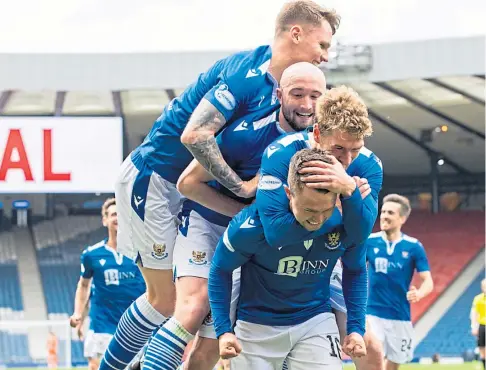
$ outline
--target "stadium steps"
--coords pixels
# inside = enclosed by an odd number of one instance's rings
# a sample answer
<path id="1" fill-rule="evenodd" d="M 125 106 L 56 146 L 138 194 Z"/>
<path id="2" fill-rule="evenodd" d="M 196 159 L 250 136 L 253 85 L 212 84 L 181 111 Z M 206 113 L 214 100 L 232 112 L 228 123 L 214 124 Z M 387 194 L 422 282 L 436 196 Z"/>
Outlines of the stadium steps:
<path id="1" fill-rule="evenodd" d="M 17 248 L 19 276 L 23 302 L 24 302 L 24 316 L 25 320 L 47 320 L 47 311 L 43 288 L 41 283 L 39 269 L 32 236 L 29 229 L 14 229 L 15 244 Z M 35 360 L 45 358 L 45 338 L 47 338 L 48 327 L 37 327 L 28 329 L 28 342 L 31 357 Z"/>

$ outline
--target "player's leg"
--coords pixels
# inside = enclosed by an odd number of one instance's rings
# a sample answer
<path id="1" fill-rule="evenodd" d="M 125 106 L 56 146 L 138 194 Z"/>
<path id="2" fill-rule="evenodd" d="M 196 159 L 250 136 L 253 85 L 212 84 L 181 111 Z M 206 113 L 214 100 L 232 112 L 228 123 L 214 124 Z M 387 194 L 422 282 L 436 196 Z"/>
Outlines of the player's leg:
<path id="1" fill-rule="evenodd" d="M 480 357 L 483 364 L 483 368 L 485 368 L 486 370 L 485 357 L 486 353 L 485 349 L 486 345 L 486 334 L 485 325 L 480 325 L 478 333 L 478 342 L 477 342 L 479 350 Z"/>
<path id="2" fill-rule="evenodd" d="M 186 370 L 212 370 L 219 359 L 219 347 L 214 328 L 211 312 L 210 311 L 204 320 L 199 330 L 197 338 L 193 347 L 183 367 Z M 236 320 L 236 311 L 240 290 L 241 269 L 237 269 L 233 273 L 232 296 L 231 300 L 230 315 L 231 320 L 234 324 Z"/>
<path id="3" fill-rule="evenodd" d="M 386 320 L 387 323 L 385 327 L 386 355 L 387 359 L 385 368 L 388 370 L 397 370 L 401 364 L 409 362 L 413 359 L 414 343 L 414 331 L 411 321 Z"/>
<path id="4" fill-rule="evenodd" d="M 160 326 L 173 311 L 175 292 L 172 280 L 172 251 L 177 231 L 176 216 L 180 208 L 180 196 L 173 184 L 168 183 L 140 162 L 134 163 L 129 157 L 123 164 L 121 174 L 115 186 L 115 192 L 118 209 L 118 227 L 117 246 L 119 252 L 136 261 L 139 265 L 147 286 L 147 292 L 138 298 L 125 312 L 121 318 L 114 336 L 100 364 L 100 370 L 123 369 L 143 347 L 152 334 L 153 330 Z"/>
<path id="5" fill-rule="evenodd" d="M 94 331 L 89 329 L 84 339 L 83 348 L 84 346 L 84 357 L 88 359 L 88 370 L 97 370 L 99 367 L 99 358 L 96 358 L 95 353 L 95 349 L 96 345 L 94 341 Z"/>
<path id="6" fill-rule="evenodd" d="M 289 370 L 306 370 L 310 369 L 321 370 L 331 370 L 342 369 L 341 350 L 340 345 L 339 332 L 334 314 L 330 313 L 323 313 L 312 318 L 301 324 L 297 325 L 291 329 L 291 341 L 293 346 L 287 358 L 287 365 Z"/>
<path id="7" fill-rule="evenodd" d="M 241 353 L 236 357 L 231 359 L 231 370 L 250 370 L 248 369 L 269 370 L 282 369 L 284 361 L 291 348 L 290 326 L 275 327 L 251 323 L 238 320 L 235 327 L 235 334 L 242 347 Z"/>
<path id="8" fill-rule="evenodd" d="M 176 242 L 174 253 L 174 267 L 176 279 L 176 302 L 174 314 L 164 325 L 152 340 L 157 351 L 151 354 L 149 346 L 144 364 L 152 369 L 156 369 L 158 365 L 166 369 L 176 369 L 182 358 L 187 343 L 194 338 L 209 311 L 209 304 L 207 286 L 210 264 L 216 244 L 226 227 L 210 223 L 194 211 L 182 211 L 182 220 Z M 211 354 L 204 353 L 200 357 L 196 353 L 186 360 L 185 368 L 193 370 L 211 370 L 217 361 Z M 217 347 L 202 340 L 195 348 L 217 351 Z"/>
<path id="9" fill-rule="evenodd" d="M 341 269 L 339 264 L 337 264 L 333 271 L 331 278 L 330 291 L 330 295 L 331 305 L 335 314 L 340 336 L 341 343 L 343 343 L 344 338 L 346 335 L 347 319 L 345 302 L 342 290 Z M 373 333 L 369 322 L 367 319 L 366 327 L 366 331 L 364 338 L 367 350 L 367 355 L 361 358 L 352 359 L 357 369 L 358 370 L 368 370 L 383 369 L 384 363 L 384 355 L 381 343 Z"/>

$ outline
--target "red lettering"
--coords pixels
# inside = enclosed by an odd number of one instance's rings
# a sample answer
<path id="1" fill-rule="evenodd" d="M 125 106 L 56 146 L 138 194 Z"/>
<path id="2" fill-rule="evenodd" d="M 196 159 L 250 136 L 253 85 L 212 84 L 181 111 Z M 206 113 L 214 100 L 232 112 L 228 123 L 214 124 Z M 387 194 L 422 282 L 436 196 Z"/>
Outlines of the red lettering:
<path id="1" fill-rule="evenodd" d="M 3 156 L 3 159 L 0 166 L 0 181 L 5 181 L 8 171 L 14 169 L 19 169 L 24 172 L 24 176 L 26 181 L 33 181 L 32 173 L 27 155 L 20 130 L 17 129 L 10 130 Z M 17 161 L 12 160 L 12 154 L 15 149 L 17 150 L 19 157 Z"/>
<path id="2" fill-rule="evenodd" d="M 48 129 L 49 130 L 43 130 L 44 146 L 44 181 L 71 181 L 71 173 L 54 173 L 52 169 L 52 130 Z"/>

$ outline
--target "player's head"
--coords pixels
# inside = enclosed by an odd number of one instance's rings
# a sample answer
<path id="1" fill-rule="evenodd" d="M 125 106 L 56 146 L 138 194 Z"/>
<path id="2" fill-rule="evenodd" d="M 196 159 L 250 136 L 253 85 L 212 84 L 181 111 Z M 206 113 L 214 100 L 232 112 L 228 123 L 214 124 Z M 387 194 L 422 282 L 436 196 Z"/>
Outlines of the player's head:
<path id="1" fill-rule="evenodd" d="M 299 172 L 304 167 L 304 163 L 310 161 L 322 161 L 327 163 L 331 163 L 329 153 L 316 148 L 311 149 L 303 149 L 298 152 L 292 157 L 289 168 L 288 179 L 288 186 L 285 186 L 285 190 L 290 202 L 290 208 L 296 219 L 304 228 L 310 231 L 319 229 L 326 220 L 331 217 L 335 206 L 337 195 L 327 190 L 315 189 L 310 188 L 305 185 Z"/>
<path id="2" fill-rule="evenodd" d="M 329 50 L 332 38 L 339 26 L 340 22 L 340 17 L 334 10 L 324 8 L 310 0 L 297 0 L 287 2 L 282 8 L 277 16 L 275 28 L 275 39 L 284 42 L 286 52 L 293 62 L 305 61 L 317 65 L 323 62 L 327 62 Z"/>
<path id="3" fill-rule="evenodd" d="M 364 139 L 372 134 L 372 123 L 368 116 L 368 111 L 364 102 L 356 92 L 351 88 L 344 86 L 339 86 L 329 90 L 318 99 L 316 106 L 316 114 L 313 133 L 315 141 L 319 147 L 325 150 L 330 150 L 346 169 L 358 155 L 361 149 L 364 145 Z"/>
<path id="4" fill-rule="evenodd" d="M 104 203 L 101 210 L 103 226 L 107 227 L 110 232 L 116 232 L 118 227 L 117 216 L 116 202 L 115 198 L 108 198 Z"/>
<path id="5" fill-rule="evenodd" d="M 483 279 L 481 282 L 481 289 L 484 294 L 486 294 L 486 279 Z"/>
<path id="6" fill-rule="evenodd" d="M 280 119 L 280 125 L 287 123 L 294 131 L 301 131 L 312 125 L 314 119 L 316 102 L 319 97 L 326 91 L 326 80 L 324 74 L 319 68 L 308 62 L 300 62 L 292 65 L 285 69 L 282 75 L 279 88 L 277 90 L 277 96 L 281 105 L 281 110 L 284 120 Z"/>
<path id="7" fill-rule="evenodd" d="M 388 232 L 392 232 L 401 229 L 402 225 L 405 223 L 411 212 L 411 208 L 409 200 L 405 197 L 397 194 L 390 194 L 384 197 L 380 217 L 380 227 L 382 231 Z"/>

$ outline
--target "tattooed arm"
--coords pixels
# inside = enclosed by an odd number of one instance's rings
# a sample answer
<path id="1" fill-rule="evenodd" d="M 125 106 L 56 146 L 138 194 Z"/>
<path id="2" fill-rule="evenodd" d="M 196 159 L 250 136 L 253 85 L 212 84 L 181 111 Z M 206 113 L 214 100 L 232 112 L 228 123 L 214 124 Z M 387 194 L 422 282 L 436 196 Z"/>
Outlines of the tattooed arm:
<path id="1" fill-rule="evenodd" d="M 181 136 L 181 141 L 187 148 L 198 162 L 219 182 L 229 190 L 238 196 L 248 198 L 254 196 L 257 188 L 253 182 L 244 182 L 231 168 L 225 161 L 217 144 L 215 134 L 225 125 L 226 120 L 222 113 L 210 102 L 203 98 L 193 113 L 187 126 Z"/>

